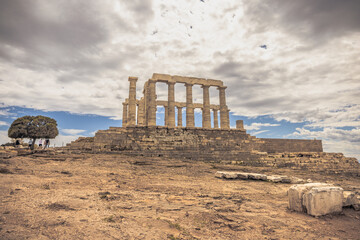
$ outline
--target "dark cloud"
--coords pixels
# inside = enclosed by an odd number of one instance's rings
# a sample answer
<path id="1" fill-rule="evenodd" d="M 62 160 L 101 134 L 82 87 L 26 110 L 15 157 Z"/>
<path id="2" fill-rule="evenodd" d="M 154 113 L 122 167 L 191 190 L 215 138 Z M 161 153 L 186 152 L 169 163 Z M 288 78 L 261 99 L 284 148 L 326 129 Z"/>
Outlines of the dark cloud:
<path id="1" fill-rule="evenodd" d="M 3 43 L 22 49 L 32 49 L 34 53 L 43 54 L 45 49 L 43 45 L 59 48 L 62 50 L 67 50 L 80 49 L 95 45 L 100 42 L 104 41 L 108 37 L 107 30 L 97 21 L 96 17 L 99 13 L 96 8 L 92 8 L 92 5 L 84 2 L 80 3 L 75 1 L 67 2 L 62 1 L 57 3 L 53 2 L 52 9 L 58 11 L 53 13 L 60 16 L 52 19 L 41 17 L 43 11 L 50 10 L 45 8 L 46 4 L 41 1 L 34 1 L 30 4 L 20 0 L 4 0 L 1 2 L 0 15 L 0 38 Z"/>
<path id="2" fill-rule="evenodd" d="M 136 22 L 139 27 L 143 27 L 143 25 L 147 23 L 147 21 L 153 17 L 154 13 L 152 9 L 152 0 L 133 0 L 129 1 L 124 1 L 124 2 L 130 11 L 134 14 L 136 21 Z"/>
<path id="3" fill-rule="evenodd" d="M 252 29 L 253 32 L 263 32 L 280 27 L 286 30 L 286 32 L 305 38 L 310 41 L 329 41 L 331 38 L 345 35 L 352 32 L 358 32 L 360 29 L 360 1 L 356 0 L 303 0 L 299 1 L 277 0 L 270 1 L 252 2 L 247 5 L 245 17 L 249 17 L 253 23 L 257 23 L 257 27 Z"/>
<path id="4" fill-rule="evenodd" d="M 110 51 L 104 52 L 111 46 L 116 46 L 111 43 L 114 33 L 128 33 L 140 31 L 132 26 L 132 21 L 124 21 L 120 13 L 113 11 L 114 6 L 109 2 L 87 1 L 53 1 L 35 0 L 30 3 L 19 0 L 2 0 L 0 10 L 0 58 L 18 67 L 33 69 L 45 69 L 60 70 L 87 69 L 91 72 L 105 68 L 115 68 L 139 47 L 119 46 L 116 52 Z M 151 1 L 126 1 L 126 5 L 121 5 L 120 12 L 131 12 L 131 16 L 136 20 L 137 24 L 146 23 L 146 19 L 152 16 Z"/>

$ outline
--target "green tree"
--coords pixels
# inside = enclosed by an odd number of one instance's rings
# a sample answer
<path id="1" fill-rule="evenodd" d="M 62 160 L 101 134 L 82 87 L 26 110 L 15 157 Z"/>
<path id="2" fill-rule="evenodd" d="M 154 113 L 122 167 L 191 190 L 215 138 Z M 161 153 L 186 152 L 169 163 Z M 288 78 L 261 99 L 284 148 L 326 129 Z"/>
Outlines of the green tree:
<path id="1" fill-rule="evenodd" d="M 33 151 L 36 139 L 43 138 L 55 138 L 58 134 L 57 124 L 56 120 L 51 118 L 39 115 L 40 116 L 27 116 L 21 117 L 15 120 L 11 125 L 8 131 L 8 136 L 11 138 L 31 138 L 33 143 L 31 147 Z"/>

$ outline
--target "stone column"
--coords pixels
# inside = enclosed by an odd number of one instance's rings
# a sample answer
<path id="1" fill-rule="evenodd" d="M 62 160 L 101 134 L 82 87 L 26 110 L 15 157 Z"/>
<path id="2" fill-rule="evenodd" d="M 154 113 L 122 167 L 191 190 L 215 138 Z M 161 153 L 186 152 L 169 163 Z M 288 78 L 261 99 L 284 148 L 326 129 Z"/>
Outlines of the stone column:
<path id="1" fill-rule="evenodd" d="M 236 120 L 236 129 L 244 130 L 243 120 Z"/>
<path id="2" fill-rule="evenodd" d="M 219 92 L 220 108 L 220 123 L 221 129 L 228 129 L 230 128 L 229 123 L 229 114 L 228 109 L 226 104 L 226 100 L 225 89 L 228 87 L 224 86 L 219 86 L 218 88 Z"/>
<path id="3" fill-rule="evenodd" d="M 218 119 L 218 110 L 214 109 L 213 108 L 213 113 L 214 127 L 215 129 L 219 128 Z"/>
<path id="4" fill-rule="evenodd" d="M 189 84 L 187 83 L 185 84 L 186 88 L 186 127 L 193 127 L 195 126 L 194 121 L 194 110 L 192 96 L 192 90 L 193 84 Z"/>
<path id="5" fill-rule="evenodd" d="M 156 126 L 156 112 L 157 108 L 156 103 L 156 80 L 150 79 L 148 85 L 149 99 L 148 103 L 149 102 L 147 111 L 148 115 L 148 126 Z"/>
<path id="6" fill-rule="evenodd" d="M 143 89 L 144 98 L 143 96 L 144 100 L 144 111 L 143 109 L 144 115 L 144 123 L 143 121 L 144 126 L 148 126 L 148 110 L 147 112 L 149 99 L 148 94 L 148 81 L 146 81 L 144 85 L 144 91 Z"/>
<path id="7" fill-rule="evenodd" d="M 136 116 L 136 125 L 139 125 L 140 109 L 139 106 L 139 101 L 136 105 L 137 109 L 136 107 L 136 113 L 137 111 Z"/>
<path id="8" fill-rule="evenodd" d="M 210 109 L 210 105 L 209 88 L 211 86 L 207 85 L 202 85 L 203 91 L 203 101 L 202 118 L 202 127 L 205 128 L 211 128 L 211 122 Z"/>
<path id="9" fill-rule="evenodd" d="M 139 126 L 143 126 L 145 125 L 144 108 L 145 110 L 145 102 L 144 98 L 141 98 L 139 102 L 138 109 L 139 110 L 138 113 L 138 124 Z"/>
<path id="10" fill-rule="evenodd" d="M 178 121 L 177 126 L 180 127 L 182 127 L 182 107 L 177 106 L 179 107 L 177 107 Z"/>
<path id="11" fill-rule="evenodd" d="M 127 125 L 127 119 L 128 111 L 127 107 L 128 109 L 128 104 L 125 102 L 123 102 L 122 105 L 123 105 L 123 109 L 122 122 L 122 127 L 126 127 Z"/>
<path id="12" fill-rule="evenodd" d="M 168 82 L 168 119 L 166 127 L 167 126 L 173 128 L 175 127 L 175 95 L 174 88 L 175 82 L 169 81 Z"/>
<path id="13" fill-rule="evenodd" d="M 168 118 L 169 115 L 168 106 L 164 106 L 165 111 L 164 116 L 164 126 L 168 126 L 168 122 L 169 116 Z"/>
<path id="14" fill-rule="evenodd" d="M 129 77 L 128 81 L 130 82 L 129 93 L 129 102 L 128 113 L 127 126 L 135 126 L 136 124 L 136 83 L 138 78 L 136 77 Z"/>

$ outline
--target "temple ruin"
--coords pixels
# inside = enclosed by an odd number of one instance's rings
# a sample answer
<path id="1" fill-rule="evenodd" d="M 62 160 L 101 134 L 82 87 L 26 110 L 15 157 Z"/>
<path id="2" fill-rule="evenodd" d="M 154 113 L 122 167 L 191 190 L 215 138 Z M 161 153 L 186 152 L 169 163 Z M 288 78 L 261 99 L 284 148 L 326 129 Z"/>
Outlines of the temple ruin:
<path id="1" fill-rule="evenodd" d="M 123 103 L 123 118 L 122 127 L 111 127 L 106 130 L 98 130 L 94 137 L 82 137 L 67 146 L 70 150 L 77 151 L 102 152 L 121 152 L 128 155 L 151 157 L 158 157 L 187 159 L 193 161 L 222 162 L 243 165 L 257 166 L 303 168 L 316 171 L 339 172 L 343 171 L 348 172 L 354 171 L 358 174 L 360 167 L 359 162 L 354 158 L 348 158 L 340 153 L 329 153 L 323 152 L 322 141 L 314 139 L 282 139 L 258 138 L 247 133 L 243 126 L 243 120 L 236 121 L 236 128 L 230 128 L 229 115 L 229 109 L 226 103 L 226 86 L 219 80 L 167 75 L 154 73 L 152 77 L 144 83 L 143 97 L 136 99 L 136 89 L 137 77 L 129 77 L 129 96 Z M 168 87 L 167 101 L 157 100 L 156 89 L 156 82 L 166 83 Z M 184 84 L 186 88 L 186 102 L 175 102 L 175 84 Z M 156 120 L 157 106 L 165 106 L 165 126 L 156 126 Z M 194 85 L 200 85 L 203 90 L 203 103 L 194 103 L 192 91 Z M 209 87 L 216 87 L 219 92 L 219 105 L 210 104 Z M 195 118 L 194 113 L 196 108 L 202 109 L 202 127 L 195 127 Z M 183 108 L 186 108 L 186 126 L 182 124 Z M 175 119 L 177 109 L 177 127 Z"/>
<path id="2" fill-rule="evenodd" d="M 138 100 L 136 97 L 136 83 L 138 79 L 137 77 L 129 77 L 130 86 L 129 89 L 129 98 L 126 98 L 123 104 L 123 116 L 122 121 L 123 127 L 132 126 L 156 126 L 156 116 L 157 106 L 164 106 L 165 110 L 165 126 L 169 128 L 175 128 L 175 109 L 177 109 L 177 117 L 178 115 L 177 127 L 182 127 L 182 109 L 186 107 L 186 128 L 191 128 L 195 127 L 194 114 L 194 109 L 198 108 L 202 110 L 202 128 L 211 128 L 211 111 L 213 114 L 213 125 L 215 129 L 219 128 L 218 111 L 220 111 L 220 129 L 230 129 L 229 116 L 229 110 L 226 104 L 226 98 L 225 89 L 227 88 L 222 81 L 218 80 L 207 79 L 191 77 L 174 76 L 154 73 L 152 78 L 145 82 L 143 92 L 144 96 Z M 167 84 L 168 88 L 168 101 L 158 101 L 156 93 L 156 82 L 162 82 Z M 186 102 L 175 102 L 175 84 L 184 84 L 186 88 Z M 193 103 L 192 89 L 194 85 L 200 85 L 203 90 L 203 104 Z M 219 105 L 210 104 L 209 87 L 216 87 L 219 91 Z"/>

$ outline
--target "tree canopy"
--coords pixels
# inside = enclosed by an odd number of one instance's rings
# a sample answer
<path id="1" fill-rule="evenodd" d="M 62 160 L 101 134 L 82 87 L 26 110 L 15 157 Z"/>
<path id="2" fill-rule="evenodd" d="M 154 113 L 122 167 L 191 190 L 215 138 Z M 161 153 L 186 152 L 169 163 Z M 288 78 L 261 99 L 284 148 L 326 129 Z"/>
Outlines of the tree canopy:
<path id="1" fill-rule="evenodd" d="M 11 125 L 8 131 L 8 136 L 11 138 L 28 138 L 33 139 L 33 143 L 35 143 L 35 140 L 41 138 L 55 138 L 58 134 L 57 124 L 56 120 L 51 118 L 39 115 L 40 116 L 27 116 L 21 117 L 15 120 Z M 32 150 L 33 148 L 35 144 L 32 144 Z"/>

